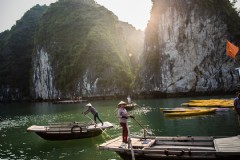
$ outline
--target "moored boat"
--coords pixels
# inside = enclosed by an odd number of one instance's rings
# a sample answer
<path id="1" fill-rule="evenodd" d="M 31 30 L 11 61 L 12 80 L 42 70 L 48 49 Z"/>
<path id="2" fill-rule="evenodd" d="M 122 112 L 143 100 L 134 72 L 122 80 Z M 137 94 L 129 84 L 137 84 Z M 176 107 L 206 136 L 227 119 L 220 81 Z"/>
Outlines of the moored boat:
<path id="1" fill-rule="evenodd" d="M 211 99 L 207 100 L 191 100 L 187 103 L 182 103 L 182 106 L 193 107 L 211 107 L 226 108 L 232 108 L 234 107 L 233 103 L 233 99 Z"/>
<path id="2" fill-rule="evenodd" d="M 125 107 L 126 110 L 133 110 L 137 105 L 137 104 L 133 102 L 131 103 L 127 103 L 127 105 Z"/>
<path id="3" fill-rule="evenodd" d="M 80 122 L 65 122 L 63 123 L 53 123 L 47 126 L 41 126 L 33 125 L 28 128 L 27 129 L 28 132 L 34 132 L 41 137 L 46 140 L 63 140 L 80 139 L 94 137 L 100 135 L 104 130 L 108 128 L 112 128 L 113 126 L 112 124 L 108 122 L 104 122 L 103 125 L 101 123 L 97 124 L 88 124 Z"/>
<path id="4" fill-rule="evenodd" d="M 127 105 L 125 107 L 126 110 L 132 110 L 138 105 L 136 103 L 132 101 L 130 95 L 128 95 L 127 100 Z"/>
<path id="5" fill-rule="evenodd" d="M 54 101 L 51 103 L 56 104 L 69 104 L 80 103 L 87 102 L 87 100 L 64 100 L 60 101 Z"/>
<path id="6" fill-rule="evenodd" d="M 240 158 L 240 136 L 228 137 L 199 136 L 186 136 L 166 137 L 160 136 L 152 137 L 154 136 L 142 138 L 142 137 L 133 136 L 131 139 L 131 143 L 124 148 L 120 148 L 122 141 L 122 136 L 116 138 L 99 145 L 99 150 L 103 150 L 114 151 L 124 159 L 129 160 L 134 156 L 137 160 L 160 159 L 172 159 L 170 160 L 177 159 L 223 159 L 230 160 L 228 159 L 239 160 Z"/>
<path id="7" fill-rule="evenodd" d="M 198 111 L 204 109 L 208 109 L 210 108 L 195 107 L 192 108 L 188 107 L 190 108 L 182 107 L 179 107 L 175 108 L 160 108 L 160 112 L 161 111 L 164 113 L 180 112 L 194 111 Z M 216 109 L 216 112 L 228 111 L 232 108 L 213 108 Z"/>
<path id="8" fill-rule="evenodd" d="M 179 112 L 175 112 L 165 113 L 166 116 L 190 116 L 201 115 L 213 113 L 217 110 L 214 108 L 210 108 L 208 109 L 196 109 L 187 111 Z"/>
<path id="9" fill-rule="evenodd" d="M 180 112 L 194 111 L 198 111 L 200 109 L 196 108 L 185 108 L 181 107 L 183 108 L 180 107 L 178 108 L 160 108 L 160 110 L 164 113 Z"/>

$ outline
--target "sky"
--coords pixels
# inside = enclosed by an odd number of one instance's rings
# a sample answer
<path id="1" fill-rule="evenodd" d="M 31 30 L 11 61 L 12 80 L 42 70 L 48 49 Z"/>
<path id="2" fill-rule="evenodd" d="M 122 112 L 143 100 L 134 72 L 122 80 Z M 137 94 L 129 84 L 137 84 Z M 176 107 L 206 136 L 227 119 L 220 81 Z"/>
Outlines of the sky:
<path id="1" fill-rule="evenodd" d="M 138 29 L 140 29 L 144 31 L 147 25 L 148 19 L 149 21 L 150 16 L 151 4 L 152 6 L 151 0 L 94 0 L 99 4 L 104 6 L 110 10 L 116 15 L 118 16 L 119 20 L 130 23 L 131 24 Z M 12 26 L 15 25 L 17 20 L 21 19 L 21 18 L 24 14 L 24 13 L 37 4 L 43 5 L 44 4 L 48 5 L 57 1 L 58 0 L 0 0 L 0 32 L 2 32 L 8 29 L 11 29 Z M 237 5 L 236 7 L 240 8 L 240 0 L 238 0 Z"/>
<path id="2" fill-rule="evenodd" d="M 21 19 L 24 14 L 24 13 L 37 4 L 43 5 L 44 4 L 48 5 L 51 3 L 57 1 L 55 0 L 0 0 L 0 32 L 2 32 L 8 29 L 11 29 L 12 26 L 15 25 L 17 20 Z"/>
<path id="3" fill-rule="evenodd" d="M 97 3 L 104 6 L 110 10 L 116 15 L 118 16 L 119 20 L 130 23 L 131 24 L 138 29 L 140 29 L 144 31 L 147 25 L 148 19 L 149 21 L 150 16 L 151 4 L 152 6 L 151 0 L 95 0 Z M 0 0 L 0 32 L 2 32 L 8 29 L 11 29 L 12 26 L 15 25 L 17 20 L 21 19 L 21 18 L 24 14 L 24 13 L 37 4 L 43 5 L 44 4 L 49 5 L 52 3 L 56 2 L 58 0 Z"/>
<path id="4" fill-rule="evenodd" d="M 99 4 L 104 6 L 110 10 L 116 15 L 118 16 L 119 20 L 130 23 L 138 29 L 140 29 L 144 31 L 147 25 L 147 23 L 150 18 L 150 12 L 152 5 L 152 4 L 151 0 L 94 0 Z"/>

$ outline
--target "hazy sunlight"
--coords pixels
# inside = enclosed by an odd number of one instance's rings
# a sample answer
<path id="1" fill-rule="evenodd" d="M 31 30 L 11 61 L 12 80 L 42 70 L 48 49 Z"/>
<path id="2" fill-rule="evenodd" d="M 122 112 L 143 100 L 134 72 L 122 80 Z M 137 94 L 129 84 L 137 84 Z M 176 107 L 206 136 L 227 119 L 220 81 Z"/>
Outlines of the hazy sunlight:
<path id="1" fill-rule="evenodd" d="M 114 14 L 118 16 L 119 20 L 130 23 L 138 29 L 140 29 L 144 31 L 147 25 L 147 23 L 150 17 L 150 12 L 152 4 L 151 0 L 94 0 L 99 4 L 104 6 L 113 12 L 114 12 Z"/>

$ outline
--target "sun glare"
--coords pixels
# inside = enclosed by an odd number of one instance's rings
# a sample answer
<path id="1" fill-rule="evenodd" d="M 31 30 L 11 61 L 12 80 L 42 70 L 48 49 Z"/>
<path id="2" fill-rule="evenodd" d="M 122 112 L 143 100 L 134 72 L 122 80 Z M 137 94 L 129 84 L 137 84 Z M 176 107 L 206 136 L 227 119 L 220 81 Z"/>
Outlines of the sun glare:
<path id="1" fill-rule="evenodd" d="M 150 12 L 152 5 L 152 4 L 151 0 L 95 0 L 98 4 L 102 5 L 113 12 L 114 14 L 118 16 L 119 20 L 126 22 L 133 25 L 135 27 L 144 31 L 147 25 L 147 23 L 150 17 Z"/>

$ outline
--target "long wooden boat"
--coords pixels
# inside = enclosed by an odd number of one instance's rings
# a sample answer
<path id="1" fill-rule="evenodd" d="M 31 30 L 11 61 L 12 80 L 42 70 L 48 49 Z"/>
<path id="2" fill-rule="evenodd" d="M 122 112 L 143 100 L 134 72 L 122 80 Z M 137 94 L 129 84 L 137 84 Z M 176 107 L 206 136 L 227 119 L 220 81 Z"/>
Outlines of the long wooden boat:
<path id="1" fill-rule="evenodd" d="M 56 104 L 69 104 L 80 103 L 87 102 L 87 100 L 64 100 L 60 101 L 54 101 L 51 103 Z"/>
<path id="2" fill-rule="evenodd" d="M 28 132 L 34 132 L 41 137 L 46 140 L 63 140 L 80 139 L 94 137 L 100 135 L 104 130 L 108 128 L 112 128 L 113 126 L 112 124 L 108 122 L 104 122 L 103 125 L 101 123 L 94 125 L 96 124 L 88 124 L 81 122 L 66 122 L 64 123 L 53 123 L 47 126 L 39 126 L 35 125 L 31 126 L 28 128 L 27 129 Z"/>
<path id="3" fill-rule="evenodd" d="M 177 112 L 165 113 L 166 116 L 190 116 L 201 115 L 213 113 L 217 110 L 214 108 L 210 108 L 208 109 L 193 110 L 189 111 L 181 112 Z"/>
<path id="4" fill-rule="evenodd" d="M 139 137 L 135 136 L 131 137 L 131 143 L 124 148 L 120 148 L 122 141 L 122 136 L 116 138 L 99 145 L 99 150 L 104 150 L 113 151 L 117 153 L 122 158 L 125 160 L 131 160 L 133 155 L 136 160 L 151 160 L 155 159 L 162 160 L 169 159 L 167 160 L 185 159 L 183 160 L 190 159 L 213 159 L 236 160 L 240 160 L 240 136 L 228 137 L 199 136 L 186 136 L 166 137 L 160 136 L 152 137 Z"/>

